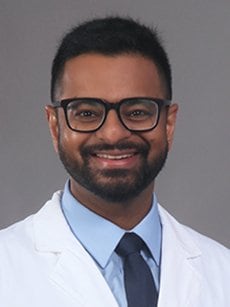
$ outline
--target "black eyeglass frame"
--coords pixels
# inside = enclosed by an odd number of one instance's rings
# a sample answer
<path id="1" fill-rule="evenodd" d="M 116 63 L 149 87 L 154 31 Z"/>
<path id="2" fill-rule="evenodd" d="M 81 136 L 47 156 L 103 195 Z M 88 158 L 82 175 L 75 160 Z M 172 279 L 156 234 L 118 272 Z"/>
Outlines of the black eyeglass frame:
<path id="1" fill-rule="evenodd" d="M 121 100 L 118 102 L 112 103 L 104 99 L 98 98 L 86 97 L 80 98 L 82 97 L 74 97 L 76 98 L 71 98 L 65 99 L 58 101 L 53 101 L 52 104 L 54 108 L 63 108 L 67 125 L 72 131 L 74 131 L 84 133 L 89 133 L 94 132 L 100 129 L 103 125 L 107 117 L 108 112 L 112 109 L 116 111 L 118 117 L 123 126 L 128 130 L 132 132 L 145 132 L 153 130 L 158 124 L 162 107 L 166 106 L 166 107 L 170 106 L 171 102 L 171 100 L 163 99 L 159 98 L 145 97 L 137 97 L 125 98 Z M 157 104 L 158 108 L 158 111 L 156 120 L 155 124 L 151 127 L 147 129 L 131 129 L 127 127 L 125 123 L 124 123 L 120 114 L 120 108 L 122 104 L 128 101 L 136 100 L 139 99 L 144 99 L 152 101 Z M 68 104 L 74 101 L 96 101 L 104 106 L 105 112 L 104 117 L 99 125 L 96 129 L 86 130 L 75 129 L 70 125 L 67 112 Z"/>

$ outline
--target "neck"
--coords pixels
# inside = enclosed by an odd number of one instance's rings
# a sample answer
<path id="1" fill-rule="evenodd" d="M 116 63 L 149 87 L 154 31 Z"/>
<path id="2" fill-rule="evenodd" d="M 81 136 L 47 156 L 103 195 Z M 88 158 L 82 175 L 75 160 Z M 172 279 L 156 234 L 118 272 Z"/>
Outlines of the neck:
<path id="1" fill-rule="evenodd" d="M 70 179 L 70 189 L 73 196 L 83 205 L 95 213 L 112 222 L 122 228 L 128 230 L 132 229 L 134 227 L 147 215 L 151 208 L 154 183 L 152 183 L 144 190 L 140 194 L 134 198 L 123 202 L 109 202 L 95 195 L 78 184 L 74 181 Z"/>

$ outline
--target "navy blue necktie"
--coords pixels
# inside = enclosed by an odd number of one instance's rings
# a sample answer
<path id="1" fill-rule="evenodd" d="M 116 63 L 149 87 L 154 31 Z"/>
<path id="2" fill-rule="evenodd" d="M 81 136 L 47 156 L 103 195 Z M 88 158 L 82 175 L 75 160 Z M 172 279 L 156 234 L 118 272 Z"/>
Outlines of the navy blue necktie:
<path id="1" fill-rule="evenodd" d="M 122 238 L 119 243 L 116 249 L 116 253 L 121 256 L 124 260 L 124 277 L 125 285 L 128 307 L 157 307 L 157 292 L 152 274 L 149 267 L 139 252 L 145 247 L 145 244 L 141 238 L 134 233 L 126 233 Z"/>

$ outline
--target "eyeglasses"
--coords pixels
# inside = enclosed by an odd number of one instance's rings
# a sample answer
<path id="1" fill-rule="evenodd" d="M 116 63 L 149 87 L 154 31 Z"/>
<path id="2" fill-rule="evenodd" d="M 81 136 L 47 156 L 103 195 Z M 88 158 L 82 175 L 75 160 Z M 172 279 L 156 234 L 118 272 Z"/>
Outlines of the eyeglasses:
<path id="1" fill-rule="evenodd" d="M 161 108 L 164 106 L 169 106 L 172 101 L 157 98 L 139 97 L 133 98 L 126 98 L 116 103 L 110 103 L 106 100 L 95 98 L 71 98 L 53 102 L 53 106 L 57 108 L 62 107 L 64 110 L 66 121 L 69 128 L 74 131 L 87 133 L 95 131 L 102 127 L 107 117 L 108 112 L 112 109 L 116 111 L 118 117 L 123 126 L 130 131 L 135 131 L 140 132 L 152 130 L 157 126 L 159 119 Z"/>

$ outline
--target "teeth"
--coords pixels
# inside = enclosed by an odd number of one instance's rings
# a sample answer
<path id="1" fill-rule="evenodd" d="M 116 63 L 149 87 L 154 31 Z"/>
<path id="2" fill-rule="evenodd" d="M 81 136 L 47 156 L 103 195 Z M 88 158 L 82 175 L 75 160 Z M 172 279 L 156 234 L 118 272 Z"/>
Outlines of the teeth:
<path id="1" fill-rule="evenodd" d="M 114 160 L 125 159 L 133 156 L 133 154 L 116 155 L 101 154 L 97 154 L 97 157 L 101 158 Z"/>

